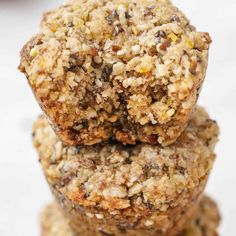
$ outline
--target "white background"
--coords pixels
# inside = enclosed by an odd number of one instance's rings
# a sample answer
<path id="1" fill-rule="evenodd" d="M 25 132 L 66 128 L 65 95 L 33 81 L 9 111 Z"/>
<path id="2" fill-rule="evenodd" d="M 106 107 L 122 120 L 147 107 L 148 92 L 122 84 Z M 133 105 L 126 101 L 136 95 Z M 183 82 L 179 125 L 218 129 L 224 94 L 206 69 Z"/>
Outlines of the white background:
<path id="1" fill-rule="evenodd" d="M 43 205 L 52 200 L 37 160 L 37 156 L 31 145 L 31 126 L 40 111 L 24 78 L 17 70 L 19 59 L 19 50 L 29 37 L 38 31 L 38 26 L 42 11 L 50 8 L 61 3 L 61 1 L 49 0 L 0 0 L 0 236 L 30 236 L 39 235 L 38 215 Z M 176 5 L 186 13 L 198 30 L 210 32 L 214 42 L 211 49 L 209 68 L 205 84 L 200 97 L 200 103 L 206 107 L 213 118 L 217 120 L 221 128 L 221 135 L 217 150 L 218 158 L 208 186 L 207 190 L 218 202 L 222 212 L 223 220 L 220 231 L 223 236 L 235 236 L 236 202 L 236 157 L 235 153 L 236 143 L 236 79 L 235 75 L 236 65 L 236 0 L 175 0 Z"/>

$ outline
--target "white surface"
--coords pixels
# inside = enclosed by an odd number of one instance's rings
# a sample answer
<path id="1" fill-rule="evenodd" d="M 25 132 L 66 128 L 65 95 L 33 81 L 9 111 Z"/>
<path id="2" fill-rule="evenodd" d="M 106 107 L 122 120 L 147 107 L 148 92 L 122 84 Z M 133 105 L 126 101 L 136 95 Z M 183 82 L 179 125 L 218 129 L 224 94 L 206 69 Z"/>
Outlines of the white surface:
<path id="1" fill-rule="evenodd" d="M 30 134 L 32 123 L 40 111 L 24 78 L 17 70 L 19 59 L 18 53 L 21 47 L 30 36 L 37 32 L 40 16 L 42 11 L 60 3 L 62 1 L 34 0 L 0 0 L 0 123 L 0 236 L 28 236 L 39 235 L 38 226 L 38 214 L 42 206 L 52 199 L 43 177 L 38 163 L 36 154 L 32 147 Z M 236 159 L 234 146 L 236 141 L 236 80 L 235 76 L 236 62 L 236 0 L 230 0 L 224 1 L 220 0 L 175 0 L 174 2 L 184 11 L 198 29 L 202 31 L 209 31 L 214 41 L 211 49 L 209 69 L 205 84 L 200 99 L 200 103 L 207 107 L 212 117 L 216 119 L 221 127 L 221 140 L 217 147 L 218 158 L 208 186 L 207 190 L 219 203 L 223 216 L 223 222 L 221 228 L 221 235 L 226 236 L 235 235 L 236 203 Z"/>

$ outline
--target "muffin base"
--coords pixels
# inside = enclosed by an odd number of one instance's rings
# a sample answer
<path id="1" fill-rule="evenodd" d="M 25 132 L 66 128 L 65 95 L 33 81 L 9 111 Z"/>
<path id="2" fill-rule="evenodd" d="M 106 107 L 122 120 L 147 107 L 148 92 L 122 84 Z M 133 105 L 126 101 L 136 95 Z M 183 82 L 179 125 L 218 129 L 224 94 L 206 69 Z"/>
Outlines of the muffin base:
<path id="1" fill-rule="evenodd" d="M 176 199 L 176 203 L 178 203 L 174 208 L 170 207 L 165 211 L 162 212 L 155 209 L 144 207 L 143 212 L 140 212 L 140 209 L 136 211 L 130 208 L 113 212 L 109 212 L 98 207 L 94 206 L 87 207 L 74 203 L 63 195 L 63 194 L 57 191 L 50 185 L 53 194 L 63 214 L 69 219 L 72 229 L 83 236 L 85 231 L 88 235 L 112 235 L 121 236 L 125 235 L 130 236 L 139 236 L 145 235 L 152 236 L 172 236 L 176 235 L 176 232 L 180 232 L 184 225 L 191 219 L 192 219 L 202 197 L 203 192 L 208 179 L 208 175 L 201 179 L 199 185 L 192 192 L 184 193 L 184 196 L 180 195 L 178 199 Z"/>
<path id="2" fill-rule="evenodd" d="M 198 208 L 196 213 L 194 219 L 188 222 L 185 226 L 183 230 L 177 235 L 180 236 L 191 236 L 195 235 L 200 236 L 218 236 L 217 229 L 220 222 L 220 214 L 218 208 L 216 204 L 213 200 L 208 197 L 204 196 L 201 201 Z M 69 220 L 63 216 L 58 207 L 55 203 L 53 203 L 46 207 L 43 211 L 40 218 L 41 228 L 41 236 L 78 236 L 79 234 L 77 233 L 70 227 Z M 88 236 L 94 236 L 99 235 L 97 236 L 105 235 L 100 233 L 96 234 L 92 234 L 86 230 L 86 225 L 80 224 L 84 230 L 80 235 Z M 138 231 L 136 235 L 139 235 Z"/>

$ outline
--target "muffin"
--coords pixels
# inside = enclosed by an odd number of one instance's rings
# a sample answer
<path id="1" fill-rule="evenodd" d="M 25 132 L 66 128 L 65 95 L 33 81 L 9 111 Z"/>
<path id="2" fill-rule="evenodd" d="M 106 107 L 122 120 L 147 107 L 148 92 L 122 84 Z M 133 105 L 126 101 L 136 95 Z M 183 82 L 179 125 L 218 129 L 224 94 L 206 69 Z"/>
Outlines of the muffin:
<path id="1" fill-rule="evenodd" d="M 183 230 L 177 236 L 218 236 L 217 230 L 220 220 L 220 215 L 217 206 L 214 201 L 207 197 L 204 197 L 201 201 L 197 211 L 193 220 L 187 223 Z M 78 236 L 79 234 L 74 231 L 70 226 L 68 220 L 62 214 L 58 208 L 58 207 L 55 203 L 46 207 L 41 214 L 40 220 L 41 224 L 41 232 L 42 230 L 41 236 Z M 100 234 L 91 234 L 86 230 L 80 235 L 89 236 L 105 236 Z M 83 225 L 81 222 L 81 226 Z"/>
<path id="2" fill-rule="evenodd" d="M 134 144 L 141 142 L 165 146 L 173 143 L 182 132 L 186 126 L 196 101 L 205 76 L 208 60 L 208 52 L 211 39 L 208 33 L 201 33 L 196 31 L 184 14 L 167 0 L 74 0 L 66 3 L 60 7 L 44 14 L 39 33 L 28 42 L 21 51 L 21 60 L 19 70 L 25 74 L 37 100 L 60 139 L 68 145 L 93 145 L 111 139 L 115 139 L 125 144 Z"/>
<path id="3" fill-rule="evenodd" d="M 38 119 L 33 128 L 33 138 L 46 178 L 57 201 L 65 214 L 70 220 L 71 226 L 79 233 L 83 233 L 82 221 L 84 227 L 92 234 L 102 233 L 106 235 L 137 235 L 137 231 L 144 235 L 172 235 L 182 229 L 184 223 L 192 216 L 207 182 L 209 174 L 215 159 L 214 148 L 218 134 L 218 127 L 215 121 L 211 120 L 206 112 L 198 106 L 194 111 L 190 119 L 189 125 L 175 143 L 166 147 L 141 143 L 136 145 L 124 145 L 111 140 L 92 146 L 67 146 L 60 141 L 44 117 Z"/>

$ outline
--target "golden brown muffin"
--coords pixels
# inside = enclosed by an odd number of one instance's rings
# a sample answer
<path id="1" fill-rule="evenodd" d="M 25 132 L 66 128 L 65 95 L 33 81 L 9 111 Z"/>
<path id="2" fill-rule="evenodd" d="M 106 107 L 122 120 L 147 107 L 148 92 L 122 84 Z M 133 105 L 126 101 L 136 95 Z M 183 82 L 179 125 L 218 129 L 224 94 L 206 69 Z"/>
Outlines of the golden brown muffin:
<path id="1" fill-rule="evenodd" d="M 217 229 L 220 222 L 220 214 L 217 206 L 214 201 L 207 197 L 204 197 L 201 201 L 196 214 L 192 221 L 187 223 L 183 230 L 177 236 L 218 236 Z M 85 231 L 80 234 L 77 233 L 70 227 L 69 222 L 62 214 L 58 208 L 58 207 L 55 203 L 46 207 L 41 214 L 40 223 L 41 221 L 41 228 L 42 232 L 41 236 L 77 236 L 81 235 L 86 236 L 104 236 L 104 234 L 90 234 L 89 232 Z M 140 236 L 139 232 L 137 232 L 136 236 Z"/>
<path id="2" fill-rule="evenodd" d="M 186 129 L 175 143 L 167 147 L 163 147 L 159 145 L 139 144 L 134 146 L 124 145 L 110 141 L 91 146 L 84 146 L 70 147 L 63 144 L 55 134 L 45 119 L 40 117 L 35 124 L 33 130 L 34 141 L 45 175 L 54 195 L 71 222 L 72 226 L 78 231 L 83 229 L 78 222 L 82 222 L 93 233 L 101 232 L 105 234 L 126 235 L 136 235 L 137 231 L 149 235 L 168 235 L 179 230 L 190 216 L 197 205 L 206 183 L 215 158 L 214 149 L 218 134 L 218 127 L 215 121 L 212 121 L 204 110 L 197 106 Z"/>
<path id="3" fill-rule="evenodd" d="M 167 145 L 173 143 L 185 128 L 197 99 L 199 91 L 204 80 L 208 59 L 208 51 L 211 40 L 208 34 L 197 32 L 183 13 L 166 0 L 73 0 L 56 9 L 44 14 L 39 34 L 30 40 L 21 51 L 21 62 L 19 68 L 25 74 L 37 100 L 47 116 L 52 126 L 62 141 L 69 145 L 76 145 L 80 144 L 91 145 L 113 138 L 126 144 L 134 144 L 140 141 L 146 143 Z"/>

